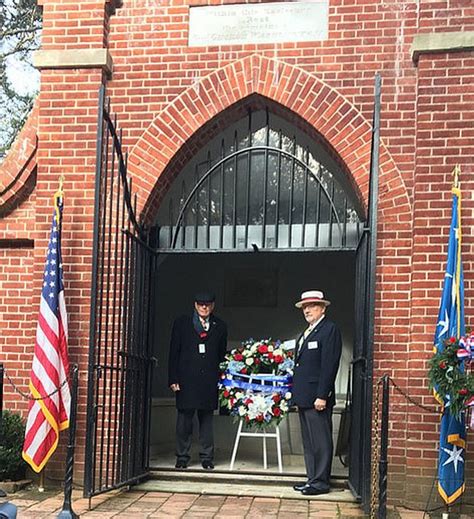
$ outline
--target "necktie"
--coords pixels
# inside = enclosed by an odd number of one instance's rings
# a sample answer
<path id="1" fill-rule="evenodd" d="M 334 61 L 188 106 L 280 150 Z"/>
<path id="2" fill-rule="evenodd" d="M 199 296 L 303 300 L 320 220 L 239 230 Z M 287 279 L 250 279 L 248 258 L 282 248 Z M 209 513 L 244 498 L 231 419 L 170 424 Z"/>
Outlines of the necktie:
<path id="1" fill-rule="evenodd" d="M 209 329 L 209 321 L 207 320 L 201 320 L 201 325 L 202 323 L 203 329 L 207 332 Z"/>
<path id="2" fill-rule="evenodd" d="M 310 325 L 305 331 L 300 339 L 298 343 L 298 350 L 297 352 L 298 354 L 304 342 L 308 336 L 312 331 L 314 327 L 313 325 Z"/>

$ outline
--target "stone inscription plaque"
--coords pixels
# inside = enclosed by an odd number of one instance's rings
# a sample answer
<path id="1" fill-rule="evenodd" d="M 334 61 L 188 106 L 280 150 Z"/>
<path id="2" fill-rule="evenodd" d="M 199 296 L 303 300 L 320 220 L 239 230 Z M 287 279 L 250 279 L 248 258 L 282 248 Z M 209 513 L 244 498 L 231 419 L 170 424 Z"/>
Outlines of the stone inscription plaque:
<path id="1" fill-rule="evenodd" d="M 243 44 L 291 42 L 324 40 L 328 38 L 328 0 L 309 2 L 284 2 L 257 4 L 240 4 L 216 6 L 191 7 L 189 23 L 189 47 Z"/>

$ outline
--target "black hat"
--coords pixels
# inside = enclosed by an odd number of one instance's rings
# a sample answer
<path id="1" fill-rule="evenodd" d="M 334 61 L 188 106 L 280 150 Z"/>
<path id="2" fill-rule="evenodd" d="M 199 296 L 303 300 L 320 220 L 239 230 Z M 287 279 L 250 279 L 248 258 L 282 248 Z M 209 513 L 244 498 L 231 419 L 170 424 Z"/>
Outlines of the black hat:
<path id="1" fill-rule="evenodd" d="M 213 293 L 209 292 L 198 292 L 200 293 L 196 293 L 194 297 L 194 301 L 200 303 L 211 303 L 215 302 L 215 296 Z"/>

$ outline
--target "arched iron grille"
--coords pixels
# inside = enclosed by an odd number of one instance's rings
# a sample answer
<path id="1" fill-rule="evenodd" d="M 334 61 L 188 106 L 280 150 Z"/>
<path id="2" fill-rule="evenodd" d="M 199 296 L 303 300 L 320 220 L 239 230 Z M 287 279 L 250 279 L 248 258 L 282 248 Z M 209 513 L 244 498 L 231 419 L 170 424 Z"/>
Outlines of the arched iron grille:
<path id="1" fill-rule="evenodd" d="M 327 157 L 317 158 L 309 143 L 299 142 L 297 135 L 289 136 L 292 127 L 281 128 L 279 119 L 267 111 L 249 113 L 244 135 L 242 121 L 225 132 L 219 142 L 215 141 L 186 166 L 163 201 L 157 219 L 159 248 L 178 250 L 244 250 L 252 247 L 261 249 L 356 248 L 363 225 L 359 217 L 355 202 L 347 195 L 348 189 L 341 181 L 342 175 Z"/>

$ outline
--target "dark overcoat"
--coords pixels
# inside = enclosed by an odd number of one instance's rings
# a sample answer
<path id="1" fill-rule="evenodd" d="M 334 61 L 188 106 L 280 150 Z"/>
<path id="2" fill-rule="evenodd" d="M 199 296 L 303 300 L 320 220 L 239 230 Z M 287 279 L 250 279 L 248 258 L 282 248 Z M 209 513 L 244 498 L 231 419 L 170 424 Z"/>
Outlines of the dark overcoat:
<path id="1" fill-rule="evenodd" d="M 339 365 L 342 349 L 342 343 L 341 334 L 337 326 L 331 321 L 324 317 L 307 337 L 302 345 L 296 352 L 292 392 L 292 399 L 294 404 L 301 408 L 312 408 L 315 400 L 318 398 L 326 400 L 328 407 L 335 404 L 335 381 Z"/>
<path id="2" fill-rule="evenodd" d="M 204 342 L 193 326 L 192 315 L 183 315 L 175 320 L 172 331 L 169 360 L 169 385 L 177 383 L 181 390 L 176 392 L 176 407 L 181 410 L 192 409 L 212 410 L 217 408 L 218 400 L 217 384 L 219 379 L 219 364 L 224 360 L 227 346 L 227 327 L 222 320 L 213 315 L 210 316 L 210 325 L 207 338 Z M 205 353 L 199 353 L 199 343 L 205 343 Z"/>

